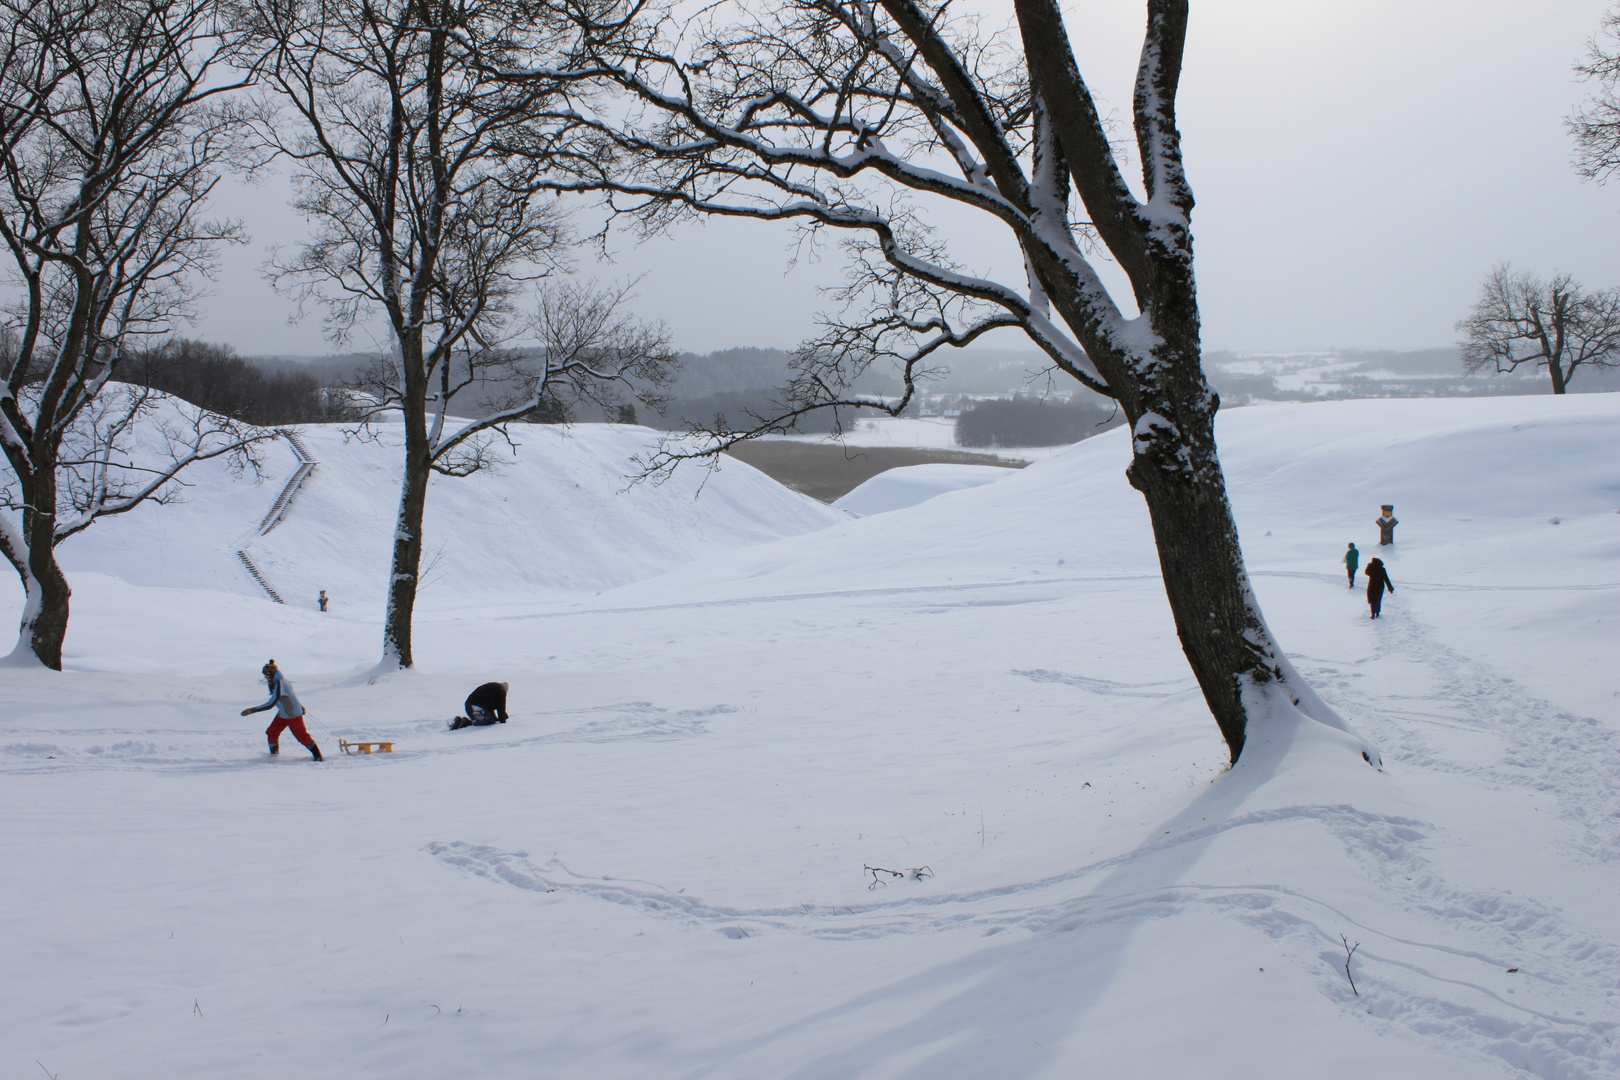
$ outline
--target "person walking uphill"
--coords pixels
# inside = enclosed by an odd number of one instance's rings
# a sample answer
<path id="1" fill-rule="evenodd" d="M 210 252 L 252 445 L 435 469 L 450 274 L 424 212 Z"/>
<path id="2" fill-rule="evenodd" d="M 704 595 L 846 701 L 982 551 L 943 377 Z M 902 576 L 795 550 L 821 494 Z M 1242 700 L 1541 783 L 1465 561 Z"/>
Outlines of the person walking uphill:
<path id="1" fill-rule="evenodd" d="M 1360 553 L 1353 542 L 1350 542 L 1343 558 L 1343 562 L 1347 569 L 1349 587 L 1353 589 L 1359 563 Z"/>
<path id="2" fill-rule="evenodd" d="M 1366 593 L 1371 612 L 1370 618 L 1375 619 L 1379 618 L 1383 593 L 1386 588 L 1392 595 L 1394 590 L 1381 559 L 1375 557 L 1370 560 L 1365 572 L 1368 581 Z"/>
<path id="3" fill-rule="evenodd" d="M 273 755 L 279 754 L 279 738 L 283 730 L 290 729 L 295 738 L 310 751 L 314 761 L 324 761 L 323 756 L 318 746 L 308 733 L 304 721 L 304 709 L 296 697 L 290 684 L 271 659 L 262 669 L 270 694 L 270 699 L 260 706 L 242 709 L 241 715 L 245 716 L 272 708 L 276 708 L 276 718 L 266 731 L 269 753 Z"/>

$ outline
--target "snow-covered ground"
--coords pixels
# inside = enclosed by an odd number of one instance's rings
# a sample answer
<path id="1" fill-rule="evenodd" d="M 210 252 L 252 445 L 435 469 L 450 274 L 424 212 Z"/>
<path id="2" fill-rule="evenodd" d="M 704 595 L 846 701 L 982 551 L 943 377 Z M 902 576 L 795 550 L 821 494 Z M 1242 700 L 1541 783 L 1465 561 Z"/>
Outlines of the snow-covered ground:
<path id="1" fill-rule="evenodd" d="M 981 486 L 1006 478 L 1012 472 L 1006 467 L 934 463 L 892 468 L 867 480 L 833 503 L 835 507 L 863 515 L 887 512 L 911 507 L 950 491 Z"/>
<path id="2" fill-rule="evenodd" d="M 1225 753 L 1175 642 L 1141 500 L 1125 483 L 1126 434 L 1113 430 L 989 484 L 854 521 L 730 464 L 693 500 L 699 477 L 621 494 L 624 459 L 648 433 L 574 434 L 495 477 L 435 484 L 427 547 L 444 551 L 417 622 L 418 670 L 373 681 L 383 547 L 397 496 L 387 455 L 316 429 L 307 440 L 321 464 L 280 528 L 256 542 L 292 594 L 334 593 L 332 614 L 261 600 L 230 555 L 279 490 L 200 475 L 192 503 L 97 526 L 63 551 L 76 590 L 66 673 L 0 670 L 1 1072 L 79 1077 L 1229 1077 L 1592 1078 L 1620 1076 L 1620 515 L 1620 396 L 1265 405 L 1222 413 L 1219 437 L 1256 587 L 1274 630 L 1319 693 L 1383 752 L 1378 773 L 1311 726 L 1224 769 Z M 280 659 L 332 760 L 263 755 L 258 665 Z M 1377 554 L 1373 516 L 1390 501 L 1402 523 L 1386 557 L 1397 591 L 1374 623 L 1337 563 L 1347 540 Z M 510 680 L 513 723 L 493 729 L 443 730 L 474 684 Z M 336 737 L 396 740 L 396 754 L 338 758 Z M 20 597 L 0 588 L 0 618 L 14 623 Z"/>

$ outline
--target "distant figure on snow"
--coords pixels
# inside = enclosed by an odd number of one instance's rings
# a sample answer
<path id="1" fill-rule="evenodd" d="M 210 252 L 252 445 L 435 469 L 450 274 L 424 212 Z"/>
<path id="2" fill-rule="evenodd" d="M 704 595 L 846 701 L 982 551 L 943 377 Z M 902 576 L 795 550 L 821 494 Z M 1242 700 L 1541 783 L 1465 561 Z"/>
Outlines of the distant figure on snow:
<path id="1" fill-rule="evenodd" d="M 480 685 L 469 695 L 464 704 L 465 716 L 456 718 L 451 725 L 452 731 L 467 726 L 484 726 L 507 722 L 508 716 L 506 706 L 509 684 L 504 682 L 491 682 Z"/>
<path id="2" fill-rule="evenodd" d="M 1393 515 L 1393 506 L 1385 503 L 1381 507 L 1382 515 L 1374 521 L 1380 529 L 1380 547 L 1394 544 L 1393 535 L 1394 527 L 1400 523 Z"/>
<path id="3" fill-rule="evenodd" d="M 324 613 L 328 610 L 328 598 L 326 590 L 320 590 L 318 600 L 319 610 Z"/>
<path id="4" fill-rule="evenodd" d="M 1359 563 L 1360 553 L 1353 542 L 1350 542 L 1343 558 L 1343 562 L 1347 569 L 1349 587 L 1353 589 Z"/>
<path id="5" fill-rule="evenodd" d="M 320 749 L 308 733 L 304 721 L 304 710 L 294 693 L 291 685 L 279 670 L 273 658 L 261 668 L 270 692 L 270 699 L 259 706 L 241 710 L 242 717 L 271 708 L 277 709 L 277 716 L 266 732 L 270 754 L 279 755 L 279 738 L 283 730 L 290 729 L 296 739 L 310 751 L 314 760 L 318 762 L 324 760 Z"/>
<path id="6" fill-rule="evenodd" d="M 1383 592 L 1386 588 L 1391 594 L 1395 591 L 1386 571 L 1381 559 L 1375 557 L 1370 560 L 1365 572 L 1368 581 L 1366 595 L 1371 611 L 1370 618 L 1379 619 Z"/>

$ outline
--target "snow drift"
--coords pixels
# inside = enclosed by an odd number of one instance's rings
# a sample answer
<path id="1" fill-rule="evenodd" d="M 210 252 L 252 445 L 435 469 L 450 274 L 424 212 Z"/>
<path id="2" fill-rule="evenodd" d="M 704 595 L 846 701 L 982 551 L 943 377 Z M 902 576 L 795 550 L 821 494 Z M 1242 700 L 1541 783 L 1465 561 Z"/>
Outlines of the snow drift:
<path id="1" fill-rule="evenodd" d="M 864 482 L 834 502 L 834 506 L 865 516 L 910 507 L 947 492 L 981 486 L 1004 478 L 1011 470 L 999 467 L 934 463 L 890 469 Z"/>

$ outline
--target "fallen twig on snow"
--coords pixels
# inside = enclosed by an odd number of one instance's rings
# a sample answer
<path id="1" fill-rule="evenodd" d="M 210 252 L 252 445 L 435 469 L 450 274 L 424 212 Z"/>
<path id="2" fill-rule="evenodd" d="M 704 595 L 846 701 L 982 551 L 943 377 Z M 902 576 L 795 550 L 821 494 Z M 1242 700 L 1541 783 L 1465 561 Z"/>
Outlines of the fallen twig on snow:
<path id="1" fill-rule="evenodd" d="M 903 871 L 899 871 L 862 864 L 864 871 L 872 875 L 872 880 L 868 886 L 870 890 L 889 883 L 878 875 L 886 874 L 893 878 L 902 878 L 914 881 L 918 881 L 934 876 L 931 868 L 927 866 L 909 868 Z"/>
<path id="2" fill-rule="evenodd" d="M 1351 962 L 1354 953 L 1359 946 L 1359 941 L 1353 946 L 1350 944 L 1345 936 L 1341 933 L 1341 941 L 1343 942 L 1347 955 L 1345 965 L 1346 974 L 1353 992 L 1358 997 L 1360 992 L 1356 989 L 1351 972 Z"/>

